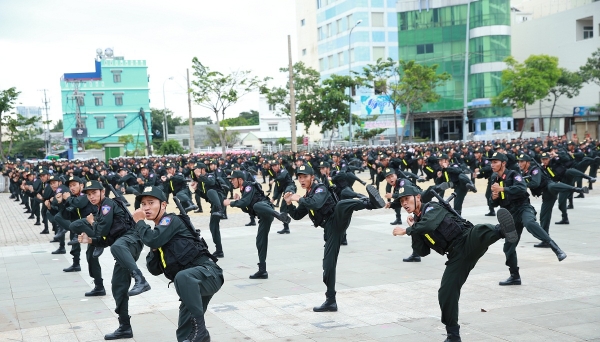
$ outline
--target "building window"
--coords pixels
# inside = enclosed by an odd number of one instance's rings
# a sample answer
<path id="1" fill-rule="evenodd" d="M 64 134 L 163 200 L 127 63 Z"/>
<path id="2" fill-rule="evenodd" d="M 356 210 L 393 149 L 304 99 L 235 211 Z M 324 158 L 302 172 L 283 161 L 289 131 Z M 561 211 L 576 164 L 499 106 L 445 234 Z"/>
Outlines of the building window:
<path id="1" fill-rule="evenodd" d="M 123 95 L 115 95 L 115 105 L 118 106 L 122 106 L 123 104 Z"/>
<path id="2" fill-rule="evenodd" d="M 331 56 L 328 56 L 328 68 L 331 69 L 334 67 L 334 59 L 333 55 L 329 55 Z"/>
<path id="3" fill-rule="evenodd" d="M 278 131 L 278 125 L 276 124 L 269 124 L 268 127 L 269 131 Z"/>
<path id="4" fill-rule="evenodd" d="M 320 40 L 324 39 L 323 30 L 322 26 L 321 28 L 320 26 L 318 29 L 318 40 Z"/>
<path id="5" fill-rule="evenodd" d="M 306 49 L 302 49 L 302 54 L 304 57 L 307 53 L 307 50 Z"/>
<path id="6" fill-rule="evenodd" d="M 322 1 L 320 0 L 316 0 L 317 8 L 318 9 L 320 9 L 322 6 Z"/>
<path id="7" fill-rule="evenodd" d="M 593 38 L 593 26 L 584 26 L 583 29 L 583 39 L 588 39 Z"/>
<path id="8" fill-rule="evenodd" d="M 275 111 L 276 107 L 276 105 L 274 104 L 269 104 L 269 111 Z"/>
<path id="9" fill-rule="evenodd" d="M 113 76 L 113 82 L 116 83 L 120 83 L 121 81 L 121 74 L 119 73 L 114 73 Z"/>
<path id="10" fill-rule="evenodd" d="M 385 26 L 384 21 L 384 13 L 382 12 L 372 12 L 371 15 L 371 27 L 383 27 Z"/>
<path id="11" fill-rule="evenodd" d="M 78 105 L 81 106 L 85 106 L 85 101 L 83 96 L 79 96 L 77 97 L 76 97 Z"/>
<path id="12" fill-rule="evenodd" d="M 103 129 L 105 128 L 104 123 L 104 118 L 96 118 L 97 129 Z"/>
<path id="13" fill-rule="evenodd" d="M 385 59 L 385 47 L 373 47 L 372 50 L 372 60 L 376 61 L 380 59 Z"/>
<path id="14" fill-rule="evenodd" d="M 487 127 L 486 122 L 481 122 L 480 125 L 480 131 L 486 131 L 487 129 Z"/>
<path id="15" fill-rule="evenodd" d="M 332 36 L 332 24 L 330 23 L 326 25 L 326 38 L 328 38 Z"/>
<path id="16" fill-rule="evenodd" d="M 301 26 L 305 26 L 305 19 L 301 19 L 300 24 Z"/>
<path id="17" fill-rule="evenodd" d="M 353 21 L 352 23 L 353 17 L 353 15 L 351 14 L 346 17 L 347 27 L 346 25 L 347 30 L 353 29 L 352 28 L 354 25 Z"/>
<path id="18" fill-rule="evenodd" d="M 501 122 L 499 121 L 495 121 L 494 124 L 494 130 L 501 130 Z"/>
<path id="19" fill-rule="evenodd" d="M 343 22 L 342 19 L 339 19 L 336 21 L 337 33 L 340 33 L 344 31 L 342 25 L 343 25 L 342 22 Z"/>
<path id="20" fill-rule="evenodd" d="M 341 66 L 345 64 L 344 61 L 344 54 L 345 53 L 341 52 L 337 54 L 338 58 L 338 66 Z"/>
<path id="21" fill-rule="evenodd" d="M 507 128 L 508 130 L 512 130 L 511 125 L 512 127 L 512 122 L 511 121 L 507 121 Z"/>
<path id="22" fill-rule="evenodd" d="M 102 97 L 100 96 L 95 96 L 94 98 L 95 102 L 95 106 L 102 106 L 103 104 Z"/>
<path id="23" fill-rule="evenodd" d="M 189 139 L 182 139 L 182 146 L 187 147 L 189 147 Z"/>
<path id="24" fill-rule="evenodd" d="M 417 45 L 417 54 L 426 54 L 433 53 L 434 51 L 434 49 L 433 44 L 421 44 Z"/>
<path id="25" fill-rule="evenodd" d="M 320 58 L 319 61 L 319 67 L 320 71 L 325 71 L 325 62 L 324 58 Z"/>
<path id="26" fill-rule="evenodd" d="M 125 119 L 123 118 L 117 118 L 117 126 L 120 130 L 121 129 L 125 127 Z"/>

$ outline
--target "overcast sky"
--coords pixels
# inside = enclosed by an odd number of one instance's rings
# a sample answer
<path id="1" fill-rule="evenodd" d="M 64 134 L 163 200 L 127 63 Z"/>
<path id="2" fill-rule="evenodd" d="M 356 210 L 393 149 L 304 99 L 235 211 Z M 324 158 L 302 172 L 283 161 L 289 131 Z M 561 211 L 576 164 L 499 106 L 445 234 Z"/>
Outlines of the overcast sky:
<path id="1" fill-rule="evenodd" d="M 19 103 L 26 106 L 43 106 L 41 89 L 47 89 L 50 100 L 50 119 L 55 122 L 61 118 L 60 87 L 59 80 L 64 73 L 94 71 L 95 49 L 112 47 L 116 56 L 123 56 L 127 59 L 145 59 L 149 68 L 151 107 L 163 108 L 163 82 L 173 75 L 173 80 L 165 83 L 166 106 L 180 116 L 188 116 L 185 74 L 194 56 L 212 69 L 225 73 L 235 70 L 250 70 L 259 77 L 272 76 L 279 83 L 285 82 L 284 75 L 277 70 L 287 64 L 287 35 L 291 35 L 293 57 L 296 61 L 294 0 L 124 0 L 81 1 L 65 0 L 0 0 L 0 91 L 15 86 L 21 93 Z M 228 111 L 232 117 L 245 110 L 258 109 L 258 95 L 250 95 Z M 197 106 L 193 106 L 194 117 L 212 114 Z"/>

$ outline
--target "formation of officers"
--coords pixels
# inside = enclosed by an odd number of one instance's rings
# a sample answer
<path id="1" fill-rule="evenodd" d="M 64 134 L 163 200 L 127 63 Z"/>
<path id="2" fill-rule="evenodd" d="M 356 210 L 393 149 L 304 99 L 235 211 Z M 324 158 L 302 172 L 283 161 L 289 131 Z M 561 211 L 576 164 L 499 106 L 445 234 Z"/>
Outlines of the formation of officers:
<path id="1" fill-rule="evenodd" d="M 176 335 L 178 341 L 211 341 L 203 319 L 208 303 L 224 282 L 222 270 L 216 262 L 225 255 L 219 222 L 227 219 L 227 207 L 237 207 L 249 215 L 248 227 L 258 225 L 256 239 L 258 269 L 250 279 L 268 279 L 266 263 L 270 228 L 275 219 L 283 224 L 278 234 L 291 234 L 290 222 L 308 216 L 314 226 L 324 228 L 323 282 L 326 286 L 325 303 L 313 308 L 314 312 L 337 311 L 335 284 L 337 261 L 341 246 L 348 244 L 347 231 L 354 211 L 387 208 L 395 210 L 393 225 L 403 224 L 401 209 L 408 213 L 408 228 L 396 227 L 393 235 L 411 235 L 413 253 L 402 261 L 419 262 L 432 250 L 459 262 L 448 262 L 439 293 L 442 321 L 447 327 L 447 341 L 459 341 L 458 306 L 460 290 L 470 271 L 491 244 L 503 238 L 509 277 L 498 285 L 521 285 L 516 248 L 524 228 L 541 241 L 534 247 L 549 248 L 561 262 L 567 255 L 550 236 L 551 213 L 557 200 L 562 219 L 554 224 L 569 224 L 568 210 L 575 209 L 573 198 L 582 198 L 592 189 L 600 162 L 600 141 L 573 142 L 554 138 L 504 141 L 405 145 L 400 149 L 393 147 L 376 147 L 318 151 L 311 153 L 240 154 L 217 158 L 204 155 L 120 158 L 106 162 L 95 159 L 86 161 L 74 160 L 43 161 L 35 164 L 17 160 L 3 164 L 3 174 L 10 178 L 10 198 L 23 205 L 34 225 L 43 226 L 40 234 L 48 234 L 52 229 L 58 247 L 52 254 L 66 254 L 69 244 L 73 262 L 64 272 L 80 272 L 81 244 L 87 244 L 85 256 L 94 288 L 84 296 L 105 296 L 104 280 L 98 258 L 108 247 L 115 261 L 111 282 L 120 327 L 104 339 L 132 338 L 133 334 L 128 309 L 128 298 L 150 290 L 150 286 L 136 263 L 145 244 L 152 250 L 146 257 L 148 272 L 154 275 L 164 275 L 173 282 L 182 302 Z M 478 193 L 474 181 L 478 178 L 487 179 L 487 187 L 476 196 L 484 196 L 489 209 L 484 216 L 497 216 L 498 224 L 474 225 L 461 217 L 463 200 L 468 193 Z M 188 212 L 200 213 L 210 209 L 209 228 L 214 246 L 214 253 L 190 221 Z M 529 196 L 542 197 L 539 223 Z M 181 212 L 175 214 L 166 212 L 170 194 Z M 353 190 L 355 181 L 366 186 L 366 195 Z M 449 188 L 454 193 L 452 205 L 442 198 Z M 136 195 L 133 207 L 125 200 L 124 193 Z M 432 179 L 434 184 L 424 191 L 418 184 Z M 370 176 L 368 184 L 356 175 L 363 172 Z"/>

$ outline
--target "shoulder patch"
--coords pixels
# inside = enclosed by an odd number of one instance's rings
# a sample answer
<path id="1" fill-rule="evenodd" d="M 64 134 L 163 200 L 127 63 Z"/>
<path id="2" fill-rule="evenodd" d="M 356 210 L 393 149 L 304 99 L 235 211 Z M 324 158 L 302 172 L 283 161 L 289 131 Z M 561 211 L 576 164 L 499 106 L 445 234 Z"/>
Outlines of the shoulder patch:
<path id="1" fill-rule="evenodd" d="M 154 174 L 150 174 L 149 177 L 149 178 L 153 178 L 154 176 Z"/>
<path id="2" fill-rule="evenodd" d="M 62 188 L 57 188 L 56 192 L 57 194 L 62 192 Z"/>
<path id="3" fill-rule="evenodd" d="M 521 182 L 522 181 L 522 177 L 520 175 L 516 175 L 514 178 L 515 180 Z"/>
<path id="4" fill-rule="evenodd" d="M 534 175 L 538 174 L 539 170 L 538 169 L 534 169 L 532 172 L 532 175 Z"/>
<path id="5" fill-rule="evenodd" d="M 159 223 L 159 225 L 166 226 L 170 224 L 171 222 L 171 217 L 166 216 L 164 217 L 163 217 Z"/>
<path id="6" fill-rule="evenodd" d="M 425 213 L 427 213 L 429 211 L 434 209 L 434 207 L 432 206 L 428 206 L 430 207 L 426 208 Z"/>
<path id="7" fill-rule="evenodd" d="M 246 192 L 250 192 L 252 189 L 252 187 L 248 185 L 248 186 L 245 187 L 244 191 Z"/>
<path id="8" fill-rule="evenodd" d="M 109 205 L 105 205 L 103 206 L 102 206 L 101 210 L 103 214 L 103 215 L 107 215 L 110 211 L 112 209 Z"/>
<path id="9" fill-rule="evenodd" d="M 405 183 L 404 179 L 403 181 L 402 179 L 399 184 L 400 187 L 403 187 Z"/>
<path id="10" fill-rule="evenodd" d="M 208 174 L 207 177 L 213 177 L 213 175 L 212 174 Z"/>
<path id="11" fill-rule="evenodd" d="M 324 191 L 324 189 L 322 188 L 318 188 L 315 190 L 315 194 L 318 193 L 320 193 Z"/>

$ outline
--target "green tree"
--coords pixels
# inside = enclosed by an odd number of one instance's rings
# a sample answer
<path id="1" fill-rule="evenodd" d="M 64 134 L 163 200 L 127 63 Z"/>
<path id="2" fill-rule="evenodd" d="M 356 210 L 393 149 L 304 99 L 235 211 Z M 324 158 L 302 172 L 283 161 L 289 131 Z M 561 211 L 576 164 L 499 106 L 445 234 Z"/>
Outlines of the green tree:
<path id="1" fill-rule="evenodd" d="M 7 125 L 7 120 L 5 114 L 9 114 L 13 108 L 20 93 L 20 91 L 17 91 L 15 87 L 10 88 L 5 90 L 0 91 L 0 126 L 4 126 Z M 2 131 L 0 128 L 0 160 L 4 160 L 5 156 L 4 155 L 2 135 Z"/>
<path id="2" fill-rule="evenodd" d="M 161 109 L 151 108 L 152 127 L 151 132 L 154 136 L 153 139 L 159 139 L 164 141 L 164 114 L 166 111 L 168 130 L 168 134 L 175 134 L 175 127 L 187 124 L 187 120 L 185 120 L 181 117 L 174 116 L 173 112 L 168 109 Z M 159 136 L 156 135 L 156 132 L 159 132 Z"/>
<path id="3" fill-rule="evenodd" d="M 560 68 L 560 72 L 561 74 L 556 83 L 556 85 L 550 88 L 547 101 L 552 102 L 552 106 L 550 114 L 550 121 L 548 129 L 548 133 L 549 135 L 552 128 L 552 120 L 557 100 L 561 97 L 565 96 L 570 99 L 579 95 L 581 88 L 583 87 L 584 79 L 580 72 L 572 72 L 564 68 Z"/>
<path id="4" fill-rule="evenodd" d="M 285 145 L 290 143 L 291 141 L 288 139 L 284 137 L 277 139 L 276 142 L 278 145 Z"/>
<path id="5" fill-rule="evenodd" d="M 252 77 L 250 71 L 235 71 L 227 75 L 217 71 L 212 71 L 195 57 L 192 60 L 193 75 L 197 78 L 192 83 L 194 88 L 189 90 L 193 95 L 195 103 L 210 110 L 214 113 L 217 125 L 220 126 L 220 121 L 225 119 L 226 112 L 228 108 L 236 103 L 244 96 L 262 87 L 263 81 L 259 80 L 256 76 Z M 225 134 L 220 131 L 216 133 L 219 135 L 222 148 L 222 155 L 225 159 L 227 144 Z"/>
<path id="6" fill-rule="evenodd" d="M 125 155 L 127 155 L 129 145 L 133 143 L 134 141 L 134 136 L 130 134 L 128 135 L 123 135 L 118 137 L 118 142 L 124 144 L 125 150 Z"/>
<path id="7" fill-rule="evenodd" d="M 524 122 L 520 136 L 521 137 L 528 121 L 527 113 L 527 106 L 532 104 L 536 101 L 541 100 L 547 97 L 551 88 L 555 86 L 561 75 L 561 71 L 558 67 L 558 58 L 546 55 L 532 55 L 526 59 L 524 63 L 520 63 L 512 57 L 508 57 L 505 62 L 509 68 L 502 71 L 501 81 L 504 88 L 497 97 L 494 98 L 492 102 L 494 106 L 509 106 L 516 110 L 524 109 Z"/>
<path id="8" fill-rule="evenodd" d="M 398 146 L 403 142 L 404 134 L 407 125 L 411 125 L 411 111 L 418 110 L 426 103 L 433 103 L 438 101 L 442 97 L 434 90 L 439 86 L 444 85 L 447 81 L 451 79 L 451 75 L 445 72 L 441 74 L 437 74 L 438 64 L 428 65 L 423 65 L 413 61 L 406 61 L 400 60 L 394 69 L 394 73 L 398 75 L 397 80 L 389 85 L 388 95 L 391 102 L 401 103 L 406 109 L 405 123 L 402 128 L 401 134 L 399 140 L 396 140 Z M 411 129 L 411 141 L 414 133 Z"/>
<path id="9" fill-rule="evenodd" d="M 158 151 L 159 154 L 163 155 L 176 154 L 180 154 L 184 153 L 184 149 L 183 148 L 178 141 L 174 140 L 169 140 L 163 143 Z"/>
<path id="10" fill-rule="evenodd" d="M 250 112 L 246 111 L 240 113 L 239 117 L 247 120 L 249 126 L 250 125 L 259 125 L 259 112 L 255 110 L 251 110 L 249 111 Z"/>
<path id="11" fill-rule="evenodd" d="M 92 149 L 102 149 L 103 147 L 103 145 L 101 143 L 94 141 L 89 140 L 84 142 L 84 146 L 85 150 Z"/>
<path id="12" fill-rule="evenodd" d="M 319 91 L 321 87 L 320 73 L 301 62 L 297 62 L 291 67 L 294 75 L 293 82 L 294 90 L 295 110 L 297 122 L 302 122 L 297 118 L 302 117 L 309 118 L 314 115 L 318 111 Z M 269 105 L 275 108 L 276 115 L 281 116 L 291 116 L 291 108 L 289 86 L 289 82 L 283 87 L 276 87 L 268 88 L 266 85 L 261 88 L 261 93 L 265 95 Z M 282 72 L 289 74 L 289 66 L 278 69 Z M 308 132 L 309 126 L 305 126 L 305 133 Z"/>
<path id="13" fill-rule="evenodd" d="M 600 85 L 600 47 L 594 52 L 593 52 L 591 57 L 588 58 L 586 64 L 580 67 L 580 72 L 585 82 L 593 82 Z"/>
<path id="14" fill-rule="evenodd" d="M 206 129 L 208 139 L 204 141 L 204 144 L 213 147 L 215 147 L 221 144 L 221 135 L 215 130 L 207 126 Z M 239 131 L 230 131 L 223 127 L 222 134 L 224 135 L 227 148 L 228 147 L 232 147 L 239 142 Z"/>
<path id="15" fill-rule="evenodd" d="M 63 120 L 61 119 L 57 121 L 57 122 L 54 126 L 50 131 L 53 132 L 62 132 L 64 128 L 63 127 Z"/>
<path id="16" fill-rule="evenodd" d="M 36 117 L 26 118 L 20 114 L 16 114 L 16 119 L 10 116 L 6 116 L 4 121 L 5 121 L 7 129 L 10 134 L 10 141 L 7 154 L 10 154 L 13 146 L 14 141 L 23 139 L 24 137 L 19 134 L 21 128 L 26 128 L 36 123 L 40 120 L 40 117 Z"/>
<path id="17" fill-rule="evenodd" d="M 360 139 L 368 140 L 382 133 L 387 129 L 383 128 L 377 128 L 375 129 L 366 130 L 364 129 L 358 130 L 356 133 L 356 137 Z"/>
<path id="18" fill-rule="evenodd" d="M 44 158 L 45 150 L 45 144 L 44 140 L 35 138 L 37 139 L 30 139 L 18 141 L 15 145 L 15 150 L 23 154 L 25 158 Z"/>
<path id="19" fill-rule="evenodd" d="M 225 119 L 220 122 L 220 127 L 239 126 L 246 126 L 250 125 L 250 124 L 247 119 L 239 117 L 235 117 L 237 118 L 231 118 Z"/>
<path id="20" fill-rule="evenodd" d="M 196 122 L 205 122 L 210 125 L 214 124 L 213 123 L 212 119 L 208 116 L 206 117 L 202 117 L 194 118 L 191 120 L 195 123 Z"/>

